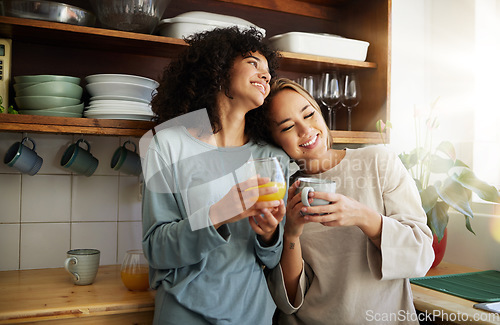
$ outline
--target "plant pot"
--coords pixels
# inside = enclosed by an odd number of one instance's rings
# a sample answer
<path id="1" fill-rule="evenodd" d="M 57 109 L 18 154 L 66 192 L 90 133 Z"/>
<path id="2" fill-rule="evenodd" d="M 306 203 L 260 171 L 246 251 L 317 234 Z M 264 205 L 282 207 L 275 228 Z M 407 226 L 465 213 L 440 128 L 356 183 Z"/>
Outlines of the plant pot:
<path id="1" fill-rule="evenodd" d="M 436 267 L 442 260 L 444 256 L 446 248 L 447 242 L 447 228 L 446 227 L 444 231 L 444 235 L 440 242 L 439 243 L 437 237 L 434 233 L 433 238 L 433 242 L 432 246 L 435 254 L 435 258 L 433 263 L 431 267 L 432 268 Z"/>

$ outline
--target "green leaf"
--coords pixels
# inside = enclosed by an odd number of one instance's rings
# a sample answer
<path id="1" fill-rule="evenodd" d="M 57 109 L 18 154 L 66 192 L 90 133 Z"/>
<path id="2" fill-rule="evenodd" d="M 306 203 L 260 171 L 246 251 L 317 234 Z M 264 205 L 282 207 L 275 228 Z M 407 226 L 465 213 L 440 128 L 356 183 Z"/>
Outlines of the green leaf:
<path id="1" fill-rule="evenodd" d="M 427 213 L 432 209 L 433 209 L 437 202 L 439 196 L 438 195 L 435 186 L 431 185 L 425 189 L 420 191 L 420 194 L 422 206 L 425 212 Z"/>
<path id="2" fill-rule="evenodd" d="M 434 234 L 435 234 L 440 242 L 444 235 L 444 231 L 447 226 L 449 220 L 448 209 L 448 205 L 444 202 L 441 201 L 436 203 L 436 205 L 427 213 L 428 225 L 431 229 Z"/>
<path id="3" fill-rule="evenodd" d="M 465 167 L 470 168 L 469 166 L 462 161 L 458 159 L 456 159 L 455 164 L 454 166 L 457 167 Z"/>
<path id="4" fill-rule="evenodd" d="M 436 173 L 447 173 L 449 169 L 453 167 L 455 163 L 453 159 L 447 159 L 440 157 L 436 155 L 432 155 L 430 158 L 430 168 L 431 172 Z"/>
<path id="5" fill-rule="evenodd" d="M 473 218 L 473 213 L 470 206 L 469 202 L 470 198 L 470 192 L 459 183 L 450 178 L 447 178 L 442 186 L 435 187 L 440 198 L 450 206 L 459 212 L 470 218 Z"/>
<path id="6" fill-rule="evenodd" d="M 456 152 L 454 147 L 452 143 L 448 141 L 443 141 L 437 146 L 436 151 L 444 153 L 446 156 L 454 161 L 456 160 Z"/>
<path id="7" fill-rule="evenodd" d="M 399 157 L 406 169 L 409 170 L 413 167 L 418 163 L 418 157 L 417 153 L 413 152 L 409 154 L 405 153 L 399 154 Z"/>
<path id="8" fill-rule="evenodd" d="M 14 109 L 12 105 L 10 107 L 9 105 L 8 112 L 10 114 L 19 114 L 19 112 Z"/>
<path id="9" fill-rule="evenodd" d="M 455 167 L 449 171 L 449 175 L 451 179 L 477 194 L 481 199 L 492 202 L 500 202 L 500 197 L 499 192 L 496 188 L 477 178 L 473 172 L 469 169 L 465 167 Z"/>

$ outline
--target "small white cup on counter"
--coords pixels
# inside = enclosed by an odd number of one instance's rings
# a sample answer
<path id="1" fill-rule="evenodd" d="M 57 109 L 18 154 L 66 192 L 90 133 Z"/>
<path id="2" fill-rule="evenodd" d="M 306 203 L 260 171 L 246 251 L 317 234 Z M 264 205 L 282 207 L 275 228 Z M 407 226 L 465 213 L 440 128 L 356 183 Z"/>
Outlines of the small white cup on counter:
<path id="1" fill-rule="evenodd" d="M 65 269 L 72 275 L 73 283 L 77 285 L 88 285 L 92 284 L 96 277 L 99 265 L 100 259 L 100 251 L 96 249 L 75 249 L 67 251 L 67 257 L 64 264 Z"/>

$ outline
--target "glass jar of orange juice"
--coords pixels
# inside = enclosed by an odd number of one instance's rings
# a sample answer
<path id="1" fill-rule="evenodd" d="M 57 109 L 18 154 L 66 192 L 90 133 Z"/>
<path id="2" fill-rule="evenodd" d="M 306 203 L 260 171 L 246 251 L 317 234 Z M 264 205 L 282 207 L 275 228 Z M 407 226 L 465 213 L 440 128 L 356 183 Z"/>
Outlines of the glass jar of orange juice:
<path id="1" fill-rule="evenodd" d="M 144 255 L 142 250 L 128 250 L 121 267 L 121 277 L 122 281 L 127 288 L 132 291 L 144 291 L 149 289 L 149 268 L 148 263 Z"/>

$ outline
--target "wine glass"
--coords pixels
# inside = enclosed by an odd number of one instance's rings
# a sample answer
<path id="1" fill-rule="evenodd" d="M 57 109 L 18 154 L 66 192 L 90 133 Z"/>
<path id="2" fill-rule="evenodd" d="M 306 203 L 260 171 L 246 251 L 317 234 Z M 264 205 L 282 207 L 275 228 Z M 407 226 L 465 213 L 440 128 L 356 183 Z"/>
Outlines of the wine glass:
<path id="1" fill-rule="evenodd" d="M 344 80 L 344 84 L 343 91 L 341 97 L 341 105 L 347 108 L 348 116 L 348 123 L 347 130 L 350 131 L 352 130 L 351 121 L 351 115 L 352 109 L 358 105 L 361 98 L 360 88 L 357 76 L 354 72 L 350 72 L 345 75 Z"/>
<path id="2" fill-rule="evenodd" d="M 270 201 L 283 199 L 285 195 L 286 189 L 286 183 L 284 175 L 278 160 L 276 157 L 270 157 L 266 158 L 258 158 L 248 161 L 245 169 L 248 177 L 255 177 L 257 174 L 260 177 L 266 177 L 270 179 L 270 182 L 257 186 L 260 188 L 270 187 L 273 186 L 278 188 L 277 192 L 269 194 L 259 195 L 257 201 Z M 252 187 L 247 190 L 254 189 L 256 187 Z"/>
<path id="3" fill-rule="evenodd" d="M 144 255 L 142 250 L 128 250 L 121 267 L 121 277 L 122 281 L 127 288 L 132 291 L 144 291 L 148 290 L 149 286 L 149 266 L 147 261 Z"/>
<path id="4" fill-rule="evenodd" d="M 339 80 L 337 72 L 333 71 L 334 72 L 326 72 L 322 74 L 318 89 L 318 97 L 321 102 L 327 107 L 328 111 L 328 117 L 327 124 L 329 128 L 333 130 L 336 128 L 335 115 L 335 106 L 339 103 L 341 94 Z"/>
<path id="5" fill-rule="evenodd" d="M 314 76 L 310 75 L 311 76 L 306 76 L 301 78 L 300 81 L 301 86 L 314 98 L 315 96 L 315 83 Z"/>

